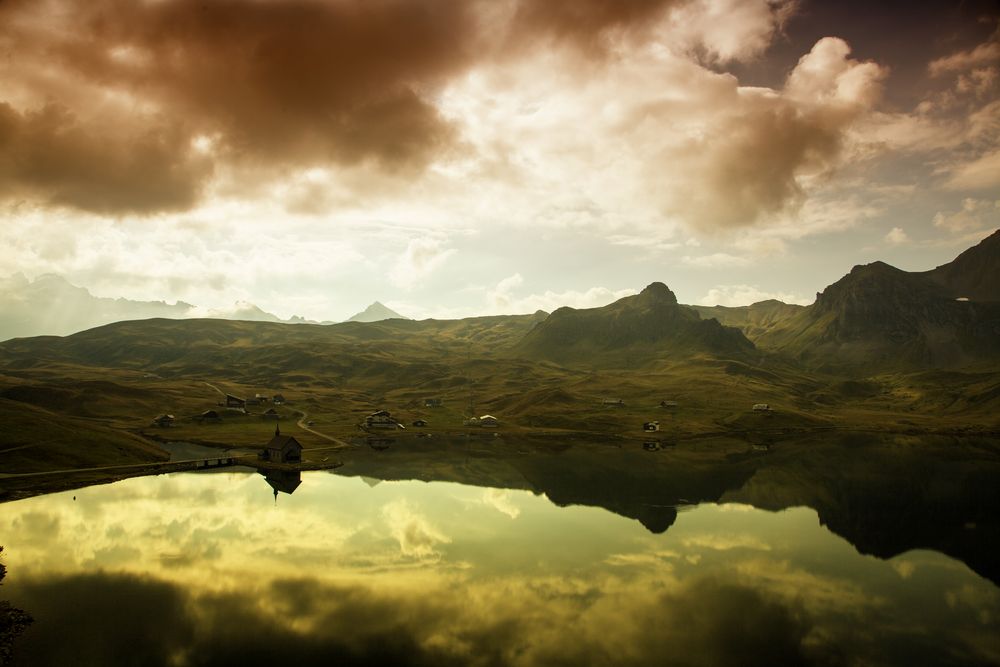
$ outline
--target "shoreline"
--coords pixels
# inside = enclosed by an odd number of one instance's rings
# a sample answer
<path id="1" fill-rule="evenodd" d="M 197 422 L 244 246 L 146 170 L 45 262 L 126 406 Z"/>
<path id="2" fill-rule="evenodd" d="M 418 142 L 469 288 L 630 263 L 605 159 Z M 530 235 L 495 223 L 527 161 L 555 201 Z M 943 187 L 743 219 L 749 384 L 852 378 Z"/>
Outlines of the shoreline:
<path id="1" fill-rule="evenodd" d="M 684 442 L 717 439 L 749 439 L 754 436 L 782 441 L 801 436 L 835 434 L 901 435 L 919 437 L 944 437 L 962 439 L 1000 439 L 1000 430 L 984 427 L 969 427 L 961 429 L 887 428 L 836 426 L 814 426 L 708 431 L 691 434 L 681 434 L 659 431 L 644 435 L 608 434 L 590 431 L 538 431 L 431 433 L 424 437 L 411 433 L 386 436 L 395 442 L 419 444 L 429 438 L 434 441 L 497 440 L 521 440 L 540 444 L 561 441 L 593 444 L 610 443 L 619 448 L 625 443 L 669 442 L 673 445 L 683 447 Z M 152 461 L 120 465 L 107 465 L 67 470 L 47 470 L 18 473 L 0 473 L 0 504 L 34 496 L 111 483 L 129 478 L 183 472 L 222 471 L 228 468 L 250 469 L 261 474 L 268 470 L 277 470 L 306 472 L 337 469 L 344 465 L 343 461 L 307 461 L 297 464 L 280 464 L 259 460 L 255 453 L 236 456 L 222 456 L 180 461 Z M 185 442 L 221 450 L 248 449 L 242 445 L 185 439 Z M 302 452 L 349 451 L 343 445 L 306 448 Z M 234 459 L 233 464 L 198 466 L 201 461 L 217 459 Z M 152 442 L 170 442 L 166 437 L 142 435 Z M 348 448 L 352 450 L 364 449 L 364 444 L 360 443 Z"/>

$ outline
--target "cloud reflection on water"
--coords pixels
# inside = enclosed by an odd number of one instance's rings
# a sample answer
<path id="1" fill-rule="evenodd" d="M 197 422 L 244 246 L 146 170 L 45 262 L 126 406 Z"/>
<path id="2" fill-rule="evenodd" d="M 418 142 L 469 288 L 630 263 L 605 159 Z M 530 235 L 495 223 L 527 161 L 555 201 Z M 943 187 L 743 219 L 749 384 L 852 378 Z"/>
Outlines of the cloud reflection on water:
<path id="1" fill-rule="evenodd" d="M 336 660 L 344 664 L 621 665 L 835 664 L 860 658 L 880 662 L 979 662 L 997 659 L 996 630 L 1000 600 L 995 587 L 956 562 L 932 552 L 909 552 L 906 580 L 890 562 L 864 556 L 820 526 L 814 512 L 803 508 L 777 513 L 705 505 L 684 513 L 665 535 L 650 534 L 639 523 L 596 508 L 556 506 L 526 491 L 495 491 L 443 483 L 387 482 L 371 489 L 359 479 L 309 474 L 293 496 L 281 496 L 276 507 L 269 488 L 255 475 L 219 474 L 146 478 L 73 492 L 6 504 L 0 524 L 13 574 L 3 592 L 38 620 L 16 647 L 21 664 L 308 664 Z M 519 511 L 516 522 L 489 500 L 498 499 Z"/>

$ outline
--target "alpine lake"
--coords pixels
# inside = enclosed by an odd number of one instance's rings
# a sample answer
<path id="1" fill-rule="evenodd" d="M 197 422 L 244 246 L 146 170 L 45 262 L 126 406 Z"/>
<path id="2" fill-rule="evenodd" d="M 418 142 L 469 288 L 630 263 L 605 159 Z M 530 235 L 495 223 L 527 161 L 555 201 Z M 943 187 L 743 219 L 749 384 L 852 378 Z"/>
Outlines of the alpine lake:
<path id="1" fill-rule="evenodd" d="M 8 502 L 0 506 L 0 538 L 8 571 L 0 596 L 35 620 L 13 644 L 13 665 L 800 665 L 1000 665 L 999 442 L 891 435 L 843 434 L 808 440 L 749 443 L 732 440 L 679 443 L 520 442 L 504 439 L 414 440 L 337 452 L 344 465 L 332 471 L 261 473 L 248 467 L 150 476 Z"/>

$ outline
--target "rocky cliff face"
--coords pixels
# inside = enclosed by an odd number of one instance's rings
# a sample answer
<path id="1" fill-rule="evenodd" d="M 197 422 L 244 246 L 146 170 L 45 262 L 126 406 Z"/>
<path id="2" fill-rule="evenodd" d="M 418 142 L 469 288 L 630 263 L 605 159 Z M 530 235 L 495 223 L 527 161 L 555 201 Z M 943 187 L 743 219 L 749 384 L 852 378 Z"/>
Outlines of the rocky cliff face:
<path id="1" fill-rule="evenodd" d="M 1000 302 L 1000 230 L 998 230 L 977 245 L 961 253 L 955 260 L 923 274 L 954 298 L 966 298 L 972 301 Z"/>
<path id="2" fill-rule="evenodd" d="M 876 262 L 868 265 L 855 266 L 849 274 L 821 292 L 811 310 L 813 318 L 833 317 L 822 338 L 829 340 L 851 341 L 876 336 L 884 337 L 887 342 L 903 342 L 918 334 L 928 325 L 951 325 L 954 317 L 962 311 L 944 291 L 920 276 L 902 271 L 882 262 Z"/>
<path id="3" fill-rule="evenodd" d="M 1000 304 L 956 300 L 949 289 L 924 274 L 904 272 L 880 261 L 871 264 L 854 267 L 850 273 L 818 294 L 816 302 L 762 338 L 764 346 L 785 351 L 812 365 L 825 366 L 847 365 L 881 367 L 906 367 L 916 365 L 927 367 L 953 366 L 989 359 L 1000 359 Z"/>

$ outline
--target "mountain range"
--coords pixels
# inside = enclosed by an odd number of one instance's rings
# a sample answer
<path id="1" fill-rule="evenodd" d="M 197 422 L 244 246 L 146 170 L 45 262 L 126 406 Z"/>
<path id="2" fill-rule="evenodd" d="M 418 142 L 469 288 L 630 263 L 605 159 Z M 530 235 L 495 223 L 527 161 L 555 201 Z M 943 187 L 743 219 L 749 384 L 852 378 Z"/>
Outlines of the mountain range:
<path id="1" fill-rule="evenodd" d="M 882 262 L 856 266 L 846 275 L 822 291 L 812 305 L 800 307 L 769 300 L 741 308 L 695 307 L 702 315 L 716 318 L 723 324 L 740 328 L 762 350 L 781 353 L 812 368 L 854 367 L 871 369 L 901 367 L 954 367 L 1000 360 L 1000 230 L 948 263 L 926 272 L 906 272 Z"/>
<path id="2" fill-rule="evenodd" d="M 794 397 L 801 405 L 800 419 L 812 421 L 814 404 L 879 394 L 933 397 L 934 409 L 980 409 L 1000 398 L 995 373 L 1000 370 L 999 231 L 947 264 L 925 272 L 905 272 L 880 262 L 859 266 L 820 293 L 813 305 L 802 307 L 767 301 L 739 308 L 684 306 L 664 283 L 652 283 L 638 294 L 595 309 L 560 308 L 552 313 L 418 321 L 399 318 L 329 324 L 158 318 L 111 323 L 65 337 L 22 338 L 0 343 L 0 372 L 45 366 L 132 369 L 168 377 L 225 377 L 238 382 L 285 387 L 308 382 L 317 387 L 350 387 L 370 394 L 367 403 L 396 391 L 409 402 L 426 393 L 460 396 L 467 403 L 489 395 L 494 409 L 573 424 L 600 419 L 578 409 L 583 393 L 682 393 L 700 402 L 722 390 L 753 402 Z M 918 373 L 951 370 L 979 375 L 911 376 L 906 390 L 866 378 L 885 373 Z M 189 304 L 142 303 L 147 317 L 162 312 L 179 315 Z M 25 286 L 31 289 L 48 286 L 90 294 L 48 277 Z M 113 316 L 121 301 L 100 298 L 101 316 Z M 379 303 L 365 311 L 372 316 L 394 314 Z M 551 406 L 570 406 L 553 417 Z M 595 385 L 594 372 L 609 372 Z M 950 382 L 951 394 L 939 389 Z"/>
<path id="3" fill-rule="evenodd" d="M 316 322 L 299 316 L 283 319 L 248 302 L 240 301 L 225 309 L 209 310 L 185 302 L 145 301 L 94 296 L 86 288 L 75 286 L 60 276 L 53 274 L 44 274 L 32 280 L 18 273 L 6 278 L 0 278 L 0 341 L 18 337 L 49 335 L 63 336 L 118 321 L 158 318 L 181 319 L 204 318 L 262 322 L 329 324 L 334 322 Z M 352 317 L 348 321 L 370 322 L 403 317 L 377 301 Z"/>

